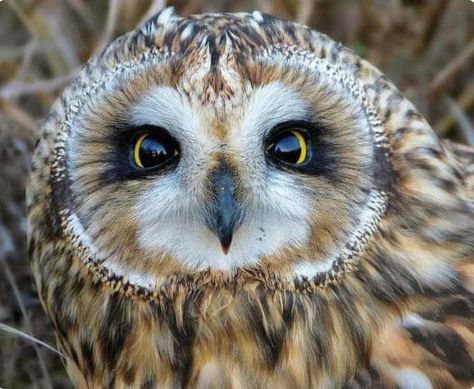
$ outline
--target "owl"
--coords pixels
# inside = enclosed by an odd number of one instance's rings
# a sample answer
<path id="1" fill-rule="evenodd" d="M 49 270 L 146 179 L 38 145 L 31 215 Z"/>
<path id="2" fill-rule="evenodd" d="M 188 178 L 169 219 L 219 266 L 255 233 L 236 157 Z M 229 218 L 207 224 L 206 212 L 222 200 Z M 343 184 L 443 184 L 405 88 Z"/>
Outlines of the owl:
<path id="1" fill-rule="evenodd" d="M 60 96 L 43 125 L 33 160 L 27 194 L 29 248 L 38 294 L 53 327 L 71 379 L 78 388 L 468 388 L 474 384 L 474 150 L 439 139 L 424 118 L 384 75 L 350 50 L 307 27 L 260 13 L 208 14 L 180 17 L 169 7 L 135 30 L 117 39 L 87 65 Z"/>

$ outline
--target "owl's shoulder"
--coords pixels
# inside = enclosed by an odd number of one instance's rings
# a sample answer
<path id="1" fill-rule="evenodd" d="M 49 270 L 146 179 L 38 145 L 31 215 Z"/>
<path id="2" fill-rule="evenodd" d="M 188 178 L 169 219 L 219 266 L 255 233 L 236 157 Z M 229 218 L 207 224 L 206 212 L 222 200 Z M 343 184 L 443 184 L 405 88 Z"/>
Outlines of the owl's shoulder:
<path id="1" fill-rule="evenodd" d="M 367 387 L 390 388 L 394 387 L 407 388 L 472 388 L 474 383 L 474 263 L 467 263 L 458 268 L 463 285 L 449 295 L 440 297 L 428 305 L 420 304 L 420 309 L 406 314 L 400 319 L 386 327 L 379 335 L 373 349 L 370 368 L 359 372 L 357 376 L 347 384 L 346 388 L 363 388 Z"/>
<path id="2" fill-rule="evenodd" d="M 460 167 L 463 178 L 466 185 L 468 199 L 471 201 L 474 212 L 474 148 L 469 146 L 452 142 L 448 140 L 444 140 L 443 145 L 450 150 L 453 154 L 457 162 Z"/>

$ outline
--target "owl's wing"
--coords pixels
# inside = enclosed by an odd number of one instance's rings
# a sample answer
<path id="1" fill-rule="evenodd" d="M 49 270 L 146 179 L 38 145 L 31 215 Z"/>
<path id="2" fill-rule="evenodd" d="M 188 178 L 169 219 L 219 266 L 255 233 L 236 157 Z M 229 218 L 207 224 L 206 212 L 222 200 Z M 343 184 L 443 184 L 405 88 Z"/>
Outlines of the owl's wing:
<path id="1" fill-rule="evenodd" d="M 401 320 L 388 327 L 380 334 L 372 356 L 370 369 L 360 371 L 356 377 L 345 385 L 345 389 L 366 388 L 410 388 L 414 389 L 437 388 L 472 388 L 474 384 L 474 295 L 464 287 L 449 296 L 443 297 L 435 307 L 428 310 L 407 315 Z M 473 264 L 461 269 L 465 278 L 471 278 L 471 287 L 474 274 Z"/>
<path id="2" fill-rule="evenodd" d="M 474 148 L 464 145 L 455 143 L 448 141 L 444 141 L 445 146 L 450 149 L 454 154 L 458 161 L 461 166 L 464 173 L 464 177 L 468 191 L 468 195 L 470 200 L 474 203 Z"/>
<path id="3" fill-rule="evenodd" d="M 458 266 L 461 282 L 457 290 L 448 296 L 444 296 L 429 307 L 406 315 L 400 320 L 390 325 L 380 334 L 374 347 L 370 368 L 359 372 L 357 376 L 345 385 L 345 389 L 366 388 L 410 388 L 414 389 L 437 388 L 474 388 L 474 258 L 468 262 Z M 451 150 L 464 176 L 467 200 L 471 202 L 474 210 L 474 148 L 446 141 L 443 145 Z"/>
<path id="4" fill-rule="evenodd" d="M 456 294 L 444 298 L 436 308 L 428 311 L 405 316 L 401 323 L 395 328 L 387 329 L 387 333 L 383 334 L 374 355 L 373 366 L 384 376 L 395 381 L 400 387 L 411 387 L 427 388 L 431 386 L 441 388 L 471 388 L 474 384 L 474 295 L 467 290 L 461 290 Z M 420 385 L 413 385 L 416 381 Z M 471 272 L 473 269 L 464 269 Z"/>

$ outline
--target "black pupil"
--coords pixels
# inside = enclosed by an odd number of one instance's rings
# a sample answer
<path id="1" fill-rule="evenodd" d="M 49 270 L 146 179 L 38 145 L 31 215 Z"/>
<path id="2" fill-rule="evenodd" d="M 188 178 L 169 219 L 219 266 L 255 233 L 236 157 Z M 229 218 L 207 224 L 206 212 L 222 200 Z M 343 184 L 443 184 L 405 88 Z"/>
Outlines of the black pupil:
<path id="1" fill-rule="evenodd" d="M 142 142 L 139 149 L 139 157 L 142 164 L 144 168 L 156 166 L 164 162 L 175 155 L 176 148 L 172 141 L 163 137 L 157 138 L 159 137 L 152 135 L 148 135 Z"/>
<path id="2" fill-rule="evenodd" d="M 300 143 L 297 137 L 292 133 L 285 133 L 275 138 L 268 151 L 276 158 L 285 162 L 295 164 L 297 163 L 300 157 L 302 152 Z"/>

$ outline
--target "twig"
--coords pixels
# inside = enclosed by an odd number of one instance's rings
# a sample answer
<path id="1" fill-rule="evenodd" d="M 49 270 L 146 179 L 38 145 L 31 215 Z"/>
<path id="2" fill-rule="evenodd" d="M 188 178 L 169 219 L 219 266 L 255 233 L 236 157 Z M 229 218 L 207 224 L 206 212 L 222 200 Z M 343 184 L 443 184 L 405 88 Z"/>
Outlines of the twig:
<path id="1" fill-rule="evenodd" d="M 0 52 L 0 62 L 13 62 L 17 60 L 19 58 L 21 58 L 28 44 L 25 45 L 12 47 L 1 47 Z"/>
<path id="2" fill-rule="evenodd" d="M 466 88 L 457 101 L 457 105 L 464 111 L 468 111 L 474 104 L 474 81 Z M 445 136 L 454 125 L 455 123 L 455 119 L 451 110 L 448 111 L 434 126 L 437 132 L 441 136 Z"/>
<path id="3" fill-rule="evenodd" d="M 78 14 L 79 14 L 82 20 L 83 21 L 90 31 L 95 32 L 96 28 L 95 29 L 93 18 L 89 8 L 85 5 L 83 0 L 67 0 L 68 3 L 73 10 Z"/>
<path id="4" fill-rule="evenodd" d="M 424 29 L 418 42 L 415 50 L 419 55 L 426 50 L 432 40 L 437 28 L 439 27 L 441 20 L 445 13 L 446 8 L 449 4 L 449 0 L 440 0 L 437 2 L 433 2 L 430 6 L 424 18 Z"/>
<path id="5" fill-rule="evenodd" d="M 452 78 L 464 65 L 474 54 L 474 40 L 472 40 L 458 56 L 457 56 L 440 72 L 438 74 L 429 87 L 429 92 L 433 95 L 439 94 L 441 90 L 450 78 Z"/>
<path id="6" fill-rule="evenodd" d="M 26 14 L 19 4 L 18 0 L 8 0 L 7 2 L 18 17 L 26 27 L 34 39 L 38 41 L 42 41 L 46 38 L 52 38 L 47 33 L 48 27 L 42 18 L 40 18 L 35 8 L 33 8 L 33 17 Z M 47 51 L 47 56 L 48 62 L 54 74 L 60 74 L 65 73 L 64 58 L 59 58 L 55 51 Z"/>
<path id="7" fill-rule="evenodd" d="M 79 69 L 75 69 L 68 74 L 55 78 L 47 80 L 43 80 L 35 81 L 30 83 L 20 82 L 14 82 L 0 88 L 0 99 L 8 100 L 13 98 L 27 94 L 32 94 L 40 92 L 49 93 L 57 90 L 64 86 L 69 80 L 75 76 Z"/>
<path id="8" fill-rule="evenodd" d="M 33 327 L 30 319 L 27 313 L 21 298 L 20 292 L 16 281 L 5 257 L 0 255 L 0 261 L 4 268 L 6 277 L 11 287 L 16 300 L 24 319 L 24 322 L 26 329 L 29 333 L 33 333 Z M 33 347 L 35 350 L 41 371 L 45 381 L 45 386 L 50 389 L 53 388 L 51 380 L 46 366 L 44 357 L 42 351 L 35 342 L 33 343 Z M 3 232 L 9 235 L 5 229 L 1 226 L 4 231 Z"/>
<path id="9" fill-rule="evenodd" d="M 153 1 L 146 11 L 142 16 L 137 24 L 137 26 L 139 26 L 149 19 L 154 15 L 165 8 L 168 1 L 164 0 L 153 0 Z"/>
<path id="10" fill-rule="evenodd" d="M 474 147 L 474 128 L 472 124 L 467 116 L 455 101 L 449 97 L 446 97 L 445 100 L 452 113 L 467 144 Z"/>
<path id="11" fill-rule="evenodd" d="M 52 351 L 57 354 L 61 357 L 67 360 L 67 356 L 63 354 L 58 350 L 52 346 L 38 339 L 37 338 L 17 329 L 8 325 L 4 323 L 0 322 L 0 330 L 2 330 L 8 333 L 19 336 L 39 345 L 40 345 L 51 351 Z"/>
<path id="12" fill-rule="evenodd" d="M 309 21 L 312 15 L 316 0 L 300 0 L 300 1 L 297 14 L 296 19 L 297 22 L 303 24 L 308 24 Z"/>
<path id="13" fill-rule="evenodd" d="M 62 23 L 64 23 L 64 19 L 61 14 L 60 9 L 56 8 L 52 9 L 47 8 L 41 12 L 44 20 L 47 27 L 49 36 L 53 42 L 67 65 L 69 71 L 72 69 L 77 68 L 80 64 L 75 48 L 67 34 L 64 33 L 64 29 Z"/>
<path id="14" fill-rule="evenodd" d="M 107 17 L 106 25 L 103 32 L 98 44 L 94 50 L 94 55 L 95 55 L 101 52 L 105 46 L 109 43 L 113 36 L 117 24 L 119 11 L 122 1 L 123 0 L 109 0 L 109 7 Z"/>
<path id="15" fill-rule="evenodd" d="M 35 39 L 31 39 L 25 47 L 22 58 L 20 66 L 17 68 L 19 69 L 15 77 L 17 80 L 20 79 L 24 79 L 24 78 L 27 73 L 30 66 L 35 53 L 37 52 L 38 48 L 38 41 Z"/>
<path id="16" fill-rule="evenodd" d="M 16 0 L 8 0 L 7 3 L 20 20 L 25 26 L 30 33 L 34 38 L 39 38 L 39 33 L 34 25 L 30 20 Z"/>
<path id="17" fill-rule="evenodd" d="M 35 132 L 36 126 L 36 122 L 27 112 L 23 110 L 15 104 L 7 101 L 0 101 L 0 109 L 4 112 L 18 123 L 22 127 L 26 130 L 28 137 L 31 139 L 36 136 Z"/>

